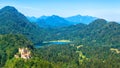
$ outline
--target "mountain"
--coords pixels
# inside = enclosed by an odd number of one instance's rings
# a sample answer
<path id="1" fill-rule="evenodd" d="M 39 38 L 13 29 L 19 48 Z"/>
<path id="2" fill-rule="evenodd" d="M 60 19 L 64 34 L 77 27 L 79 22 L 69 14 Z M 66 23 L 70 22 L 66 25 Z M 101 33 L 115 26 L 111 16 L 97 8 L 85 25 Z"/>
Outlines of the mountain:
<path id="1" fill-rule="evenodd" d="M 53 16 L 44 16 L 40 17 L 37 21 L 37 24 L 41 27 L 47 28 L 45 27 L 50 28 L 63 27 L 71 25 L 72 24 L 63 18 L 56 15 L 51 15 Z"/>
<path id="2" fill-rule="evenodd" d="M 89 16 L 85 16 L 77 15 L 75 16 L 73 16 L 65 18 L 67 20 L 70 22 L 74 23 L 75 24 L 81 23 L 88 24 L 97 19 L 96 17 Z"/>
<path id="3" fill-rule="evenodd" d="M 37 25 L 41 26 L 39 27 L 47 28 L 45 27 L 50 28 L 63 27 L 77 24 L 81 23 L 86 24 L 88 24 L 97 19 L 96 17 L 88 16 L 83 16 L 79 15 L 68 17 L 66 18 L 55 15 L 51 15 L 53 16 L 42 16 L 38 18 L 32 17 L 27 17 L 29 21 L 36 23 L 37 23 Z"/>
<path id="4" fill-rule="evenodd" d="M 110 45 L 115 44 L 117 45 L 119 43 L 113 43 L 115 42 L 119 42 L 120 25 L 118 23 L 114 22 L 107 22 L 106 20 L 102 19 L 97 19 L 92 22 L 89 24 L 85 24 L 81 23 L 74 25 L 73 25 L 69 22 L 65 20 L 65 19 L 55 15 L 51 16 L 44 16 L 38 19 L 36 24 L 29 22 L 27 18 L 22 14 L 15 9 L 14 7 L 9 6 L 2 8 L 0 11 L 0 34 L 10 34 L 8 33 L 15 34 L 22 34 L 26 36 L 29 39 L 35 43 L 39 43 L 43 41 L 44 40 L 50 40 L 63 39 L 67 39 L 75 41 L 76 40 L 80 40 L 81 43 L 90 45 L 90 44 L 94 43 L 91 41 L 96 41 L 96 43 L 102 44 L 104 45 L 109 43 Z M 48 29 L 46 30 L 39 27 L 40 26 L 46 28 L 54 28 L 56 29 Z M 38 24 L 39 24 L 39 26 L 35 25 Z M 59 28 L 55 28 L 57 27 L 59 27 Z M 109 40 L 112 39 L 112 41 Z"/>
<path id="5" fill-rule="evenodd" d="M 49 16 L 44 16 L 46 15 L 39 17 L 40 18 L 31 17 L 27 17 L 29 21 L 36 23 L 37 23 L 37 25 L 41 26 L 39 27 L 47 28 L 45 27 L 50 28 L 63 27 L 77 24 L 81 23 L 86 24 L 88 24 L 97 19 L 96 17 L 88 16 L 83 16 L 79 15 L 68 17 L 66 18 L 55 15 Z"/>
<path id="6" fill-rule="evenodd" d="M 39 19 L 45 19 L 51 16 L 46 16 L 44 15 L 38 18 Z M 54 14 L 53 16 L 55 16 Z"/>
<path id="7" fill-rule="evenodd" d="M 105 41 L 107 42 L 105 43 L 109 43 L 111 45 L 119 45 L 120 41 L 120 24 L 119 24 L 116 22 L 110 22 L 104 26 L 100 29 L 98 34 L 100 38 L 101 36 L 102 38 L 101 39 Z"/>
<path id="8" fill-rule="evenodd" d="M 27 16 L 27 19 L 31 22 L 36 22 L 37 20 L 37 18 L 33 16 L 31 17 Z"/>
<path id="9" fill-rule="evenodd" d="M 34 43 L 39 42 L 39 41 L 45 39 L 43 37 L 44 33 L 43 29 L 42 29 L 38 26 L 33 23 L 29 22 L 29 21 L 24 15 L 17 11 L 17 9 L 14 9 L 16 8 L 9 6 L 7 6 L 1 9 L 0 10 L 0 34 L 10 34 L 8 33 L 15 34 L 23 34 L 24 35 L 29 39 L 34 42 Z"/>
<path id="10" fill-rule="evenodd" d="M 64 27 L 54 30 L 50 30 L 53 36 L 52 35 L 51 40 L 52 38 L 55 39 L 68 39 L 78 43 L 79 42 L 80 44 L 91 45 L 118 45 L 119 43 L 120 37 L 119 33 L 120 35 L 120 24 L 119 24 L 115 22 L 107 22 L 106 20 L 102 19 L 96 19 L 96 20 L 87 25 L 88 24 L 84 24 L 80 23 L 75 25 L 67 26 L 69 27 Z"/>

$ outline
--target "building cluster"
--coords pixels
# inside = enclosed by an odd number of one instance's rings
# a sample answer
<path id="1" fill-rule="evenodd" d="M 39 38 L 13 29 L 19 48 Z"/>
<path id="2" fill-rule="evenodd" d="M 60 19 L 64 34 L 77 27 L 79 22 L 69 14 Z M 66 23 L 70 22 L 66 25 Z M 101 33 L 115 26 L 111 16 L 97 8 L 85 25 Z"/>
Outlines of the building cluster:
<path id="1" fill-rule="evenodd" d="M 15 57 L 18 58 L 28 59 L 31 58 L 31 53 L 28 48 L 19 48 L 19 54 L 16 54 Z"/>

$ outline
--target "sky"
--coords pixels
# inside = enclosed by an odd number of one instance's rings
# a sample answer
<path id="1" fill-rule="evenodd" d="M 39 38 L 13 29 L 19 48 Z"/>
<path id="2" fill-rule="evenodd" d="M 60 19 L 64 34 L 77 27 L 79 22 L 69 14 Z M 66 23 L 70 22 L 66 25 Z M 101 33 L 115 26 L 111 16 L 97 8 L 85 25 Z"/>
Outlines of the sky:
<path id="1" fill-rule="evenodd" d="M 90 16 L 101 18 L 111 21 L 115 21 L 120 22 L 120 0 L 0 0 L 0 8 L 3 8 L 5 6 L 13 6 L 20 12 L 26 16 L 32 16 L 39 17 L 44 15 L 49 16 L 54 15 L 58 15 L 62 17 L 67 17 L 76 15 L 80 15 L 78 14 L 85 16 L 87 15 Z"/>

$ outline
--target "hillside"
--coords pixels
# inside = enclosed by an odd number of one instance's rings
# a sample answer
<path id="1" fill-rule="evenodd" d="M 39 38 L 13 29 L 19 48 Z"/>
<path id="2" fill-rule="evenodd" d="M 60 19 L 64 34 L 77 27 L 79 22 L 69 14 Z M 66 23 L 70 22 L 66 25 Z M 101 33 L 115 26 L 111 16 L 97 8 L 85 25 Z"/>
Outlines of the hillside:
<path id="1" fill-rule="evenodd" d="M 95 45 L 118 45 L 119 43 L 120 34 L 119 36 L 120 30 L 120 24 L 119 24 L 115 22 L 107 22 L 106 20 L 102 19 L 98 19 L 89 24 L 88 25 L 82 24 L 73 25 L 68 27 L 64 27 L 59 29 L 50 30 L 52 31 L 51 34 L 52 35 L 53 35 L 51 39 L 53 38 L 54 39 L 68 39 L 76 42 L 77 40 L 80 44 L 81 43 L 88 45 L 92 45 L 90 44 Z M 118 43 L 115 43 L 116 42 Z"/>
<path id="2" fill-rule="evenodd" d="M 24 35 L 29 39 L 35 43 L 36 43 L 43 39 L 43 37 L 41 40 L 41 36 L 42 38 L 44 33 L 43 29 L 42 29 L 36 25 L 28 21 L 28 20 L 24 15 L 17 11 L 17 9 L 14 9 L 16 8 L 9 6 L 7 6 L 1 9 L 0 10 L 0 34 L 7 34 L 11 33 L 16 34 L 23 34 Z"/>
<path id="3" fill-rule="evenodd" d="M 2 67 L 7 68 L 22 68 L 20 67 L 26 68 L 26 66 L 30 68 L 30 67 L 37 68 L 42 68 L 40 67 L 49 68 L 56 68 L 56 65 L 54 65 L 51 63 L 38 57 L 35 57 L 34 54 L 35 54 L 34 51 L 35 50 L 33 45 L 31 41 L 30 41 L 22 35 L 4 34 L 6 35 L 0 35 L 0 68 Z M 32 53 L 31 56 L 33 57 L 27 60 L 20 58 L 16 58 L 14 57 L 16 53 L 17 55 L 18 53 L 18 49 L 20 48 L 24 48 L 22 47 L 27 47 L 31 52 Z"/>
<path id="4" fill-rule="evenodd" d="M 18 48 L 23 47 L 27 47 L 31 49 L 33 49 L 33 44 L 22 35 L 14 35 L 10 34 L 6 34 L 4 35 L 0 35 L 0 67 L 4 65 L 5 64 L 7 60 L 12 59 L 17 52 L 18 52 Z"/>

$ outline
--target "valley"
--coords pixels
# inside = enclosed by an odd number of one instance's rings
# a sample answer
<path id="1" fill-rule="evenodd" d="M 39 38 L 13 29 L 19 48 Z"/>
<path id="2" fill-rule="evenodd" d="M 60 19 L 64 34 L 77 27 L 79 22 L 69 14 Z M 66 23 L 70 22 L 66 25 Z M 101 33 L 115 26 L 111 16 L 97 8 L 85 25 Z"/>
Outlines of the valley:
<path id="1" fill-rule="evenodd" d="M 0 9 L 0 68 L 22 68 L 20 67 L 27 68 L 119 68 L 120 66 L 120 62 L 119 64 L 120 58 L 120 24 L 116 22 L 112 21 L 108 21 L 104 19 L 94 17 L 90 16 L 83 16 L 79 15 L 66 18 L 61 17 L 56 15 L 48 16 L 43 16 L 37 19 L 35 19 L 27 17 L 21 13 L 14 7 L 10 6 L 7 6 Z M 22 56 L 26 56 L 30 58 L 29 59 L 19 58 L 15 58 L 14 55 L 18 57 Z M 19 53 L 24 53 L 22 54 Z"/>

